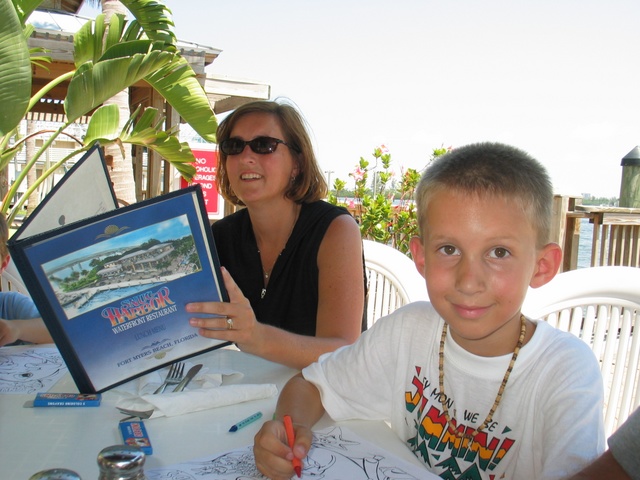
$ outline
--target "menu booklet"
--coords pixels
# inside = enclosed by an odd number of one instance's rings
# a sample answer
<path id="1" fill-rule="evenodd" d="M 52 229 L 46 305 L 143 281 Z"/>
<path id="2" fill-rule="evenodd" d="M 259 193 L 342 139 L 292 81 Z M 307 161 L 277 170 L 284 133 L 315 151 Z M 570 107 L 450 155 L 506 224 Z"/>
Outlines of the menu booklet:
<path id="1" fill-rule="evenodd" d="M 184 306 L 190 302 L 228 301 L 200 186 L 195 185 L 118 209 L 107 172 L 103 176 L 97 164 L 104 163 L 100 148 L 93 148 L 71 169 L 8 242 L 11 255 L 80 392 L 99 393 L 171 363 L 220 347 L 229 343 L 202 337 L 189 324 L 189 315 Z M 60 220 L 62 210 L 74 206 L 85 211 L 102 212 L 67 223 Z M 56 218 L 59 226 L 49 229 L 34 226 Z M 91 188 L 81 192 L 77 185 L 90 184 Z"/>

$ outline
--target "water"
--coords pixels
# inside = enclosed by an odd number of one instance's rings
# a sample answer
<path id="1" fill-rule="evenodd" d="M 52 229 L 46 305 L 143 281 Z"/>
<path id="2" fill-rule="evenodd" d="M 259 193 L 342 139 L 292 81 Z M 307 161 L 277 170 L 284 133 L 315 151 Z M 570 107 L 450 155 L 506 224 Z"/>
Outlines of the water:
<path id="1" fill-rule="evenodd" d="M 577 268 L 586 268 L 591 266 L 591 253 L 593 233 L 593 225 L 587 218 L 582 218 L 580 226 L 580 232 L 577 263 Z"/>
<path id="2" fill-rule="evenodd" d="M 86 295 L 93 295 L 89 298 L 80 297 L 73 302 L 75 303 L 67 303 L 63 308 L 69 320 L 77 316 L 90 311 L 117 300 L 125 298 L 148 289 L 152 289 L 166 282 L 151 282 L 147 283 L 134 285 L 124 287 L 116 287 L 92 294 L 92 291 Z"/>
<path id="3" fill-rule="evenodd" d="M 163 283 L 164 282 L 158 282 L 156 283 L 152 283 L 119 288 L 104 291 L 96 294 L 87 302 L 76 311 L 78 315 L 94 309 L 117 300 L 131 296 L 144 290 L 151 289 Z"/>

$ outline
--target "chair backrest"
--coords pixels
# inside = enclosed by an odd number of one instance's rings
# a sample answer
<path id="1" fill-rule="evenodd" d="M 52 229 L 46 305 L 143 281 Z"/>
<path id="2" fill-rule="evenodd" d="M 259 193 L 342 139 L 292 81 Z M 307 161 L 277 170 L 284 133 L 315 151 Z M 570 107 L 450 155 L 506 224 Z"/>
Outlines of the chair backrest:
<path id="1" fill-rule="evenodd" d="M 608 436 L 639 406 L 640 398 L 640 268 L 620 266 L 604 266 L 578 269 L 560 273 L 544 286 L 529 290 L 523 306 L 523 313 L 531 317 L 545 319 L 555 327 L 572 333 L 590 345 L 600 364 L 605 390 L 605 428 Z"/>
<path id="2" fill-rule="evenodd" d="M 390 246 L 370 240 L 363 240 L 365 262 L 368 284 L 367 315 L 369 328 L 378 319 L 392 312 L 398 307 L 411 302 L 421 300 L 429 300 L 424 279 L 418 272 L 412 260 L 404 254 Z"/>
<path id="3" fill-rule="evenodd" d="M 10 261 L 5 269 L 0 276 L 1 291 L 17 291 L 26 295 L 30 295 L 13 261 Z"/>

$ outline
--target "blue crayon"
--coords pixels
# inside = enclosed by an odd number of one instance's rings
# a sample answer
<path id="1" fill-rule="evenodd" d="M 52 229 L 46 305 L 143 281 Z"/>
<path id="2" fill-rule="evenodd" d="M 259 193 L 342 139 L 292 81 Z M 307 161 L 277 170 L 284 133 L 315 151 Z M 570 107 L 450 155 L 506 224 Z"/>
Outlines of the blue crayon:
<path id="1" fill-rule="evenodd" d="M 240 429 L 257 420 L 261 418 L 262 416 L 262 412 L 258 412 L 240 421 L 232 426 L 229 430 L 229 432 L 235 432 Z"/>

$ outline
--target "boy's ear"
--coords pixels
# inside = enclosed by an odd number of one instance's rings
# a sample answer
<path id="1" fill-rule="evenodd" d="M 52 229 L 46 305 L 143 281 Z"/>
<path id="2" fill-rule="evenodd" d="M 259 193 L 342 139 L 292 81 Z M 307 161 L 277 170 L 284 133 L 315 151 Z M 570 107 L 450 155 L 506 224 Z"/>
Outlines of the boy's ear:
<path id="1" fill-rule="evenodd" d="M 531 288 L 537 288 L 547 283 L 554 278 L 557 273 L 562 261 L 562 249 L 557 243 L 549 243 L 540 251 L 537 262 L 536 269 L 530 283 Z"/>
<path id="2" fill-rule="evenodd" d="M 417 236 L 415 236 L 410 239 L 409 247 L 415 265 L 418 271 L 423 278 L 425 276 L 424 271 L 424 266 L 425 262 L 424 251 L 421 239 Z"/>

